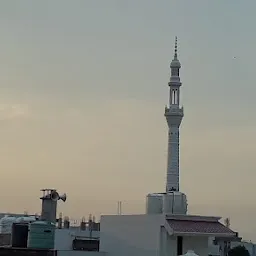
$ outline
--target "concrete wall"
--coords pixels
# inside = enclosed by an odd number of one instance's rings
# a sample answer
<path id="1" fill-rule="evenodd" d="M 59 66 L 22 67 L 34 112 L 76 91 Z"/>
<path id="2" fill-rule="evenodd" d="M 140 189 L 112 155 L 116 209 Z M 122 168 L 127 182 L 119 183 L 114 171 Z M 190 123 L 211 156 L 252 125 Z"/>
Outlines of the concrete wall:
<path id="1" fill-rule="evenodd" d="M 108 255 L 113 256 L 156 256 L 160 256 L 160 226 L 163 225 L 164 221 L 163 215 L 124 215 L 102 216 L 101 219 L 100 247 L 100 251 L 104 251 L 108 253 Z"/>
<path id="2" fill-rule="evenodd" d="M 164 256 L 177 256 L 177 238 L 174 236 L 170 236 L 167 232 L 166 235 L 167 233 L 167 237 L 166 244 L 167 242 L 166 249 L 166 254 L 165 252 Z"/>
<path id="3" fill-rule="evenodd" d="M 197 254 L 200 256 L 208 256 L 208 237 L 192 236 L 183 236 L 183 254 L 185 254 L 188 250 L 192 250 Z M 177 256 L 177 237 L 175 236 L 171 236 L 169 235 L 164 227 L 161 227 L 160 242 L 160 256 Z"/>
<path id="4" fill-rule="evenodd" d="M 193 250 L 197 255 L 202 256 L 208 256 L 209 251 L 208 248 L 208 237 L 201 236 L 184 236 L 183 239 L 183 254 L 184 254 L 189 250 Z"/>
<path id="5" fill-rule="evenodd" d="M 219 252 L 220 247 L 219 245 L 215 245 L 214 243 L 215 237 L 210 237 L 208 241 L 208 251 L 209 255 L 215 256 L 219 256 L 220 254 L 220 250 Z"/>
<path id="6" fill-rule="evenodd" d="M 58 250 L 72 250 L 72 243 L 74 238 L 77 237 L 83 237 L 81 238 L 89 237 L 90 235 L 90 230 L 80 231 L 79 228 L 71 228 L 69 229 L 56 229 L 55 236 L 55 249 Z M 92 231 L 92 237 L 99 237 L 100 233 L 99 231 Z"/>

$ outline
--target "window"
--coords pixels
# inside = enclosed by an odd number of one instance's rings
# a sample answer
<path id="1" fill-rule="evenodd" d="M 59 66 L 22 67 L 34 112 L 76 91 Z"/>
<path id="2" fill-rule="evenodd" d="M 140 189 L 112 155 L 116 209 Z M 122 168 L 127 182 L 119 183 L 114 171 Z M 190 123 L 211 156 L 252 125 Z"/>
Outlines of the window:
<path id="1" fill-rule="evenodd" d="M 73 242 L 73 250 L 86 251 L 99 251 L 99 240 L 91 239 L 86 240 L 80 239 L 74 239 Z"/>

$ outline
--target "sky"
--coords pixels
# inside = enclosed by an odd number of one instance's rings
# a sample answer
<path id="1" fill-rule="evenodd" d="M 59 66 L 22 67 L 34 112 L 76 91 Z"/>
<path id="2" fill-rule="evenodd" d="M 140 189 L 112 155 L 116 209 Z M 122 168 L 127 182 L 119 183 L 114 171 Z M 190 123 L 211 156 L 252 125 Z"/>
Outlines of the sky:
<path id="1" fill-rule="evenodd" d="M 167 126 L 164 116 L 164 108 L 168 101 L 168 82 L 170 74 L 169 65 L 174 53 L 174 38 L 178 37 L 178 53 L 182 68 L 180 73 L 183 84 L 181 90 L 185 116 L 181 128 L 181 171 L 181 191 L 187 194 L 190 213 L 215 215 L 230 218 L 232 228 L 238 231 L 245 239 L 256 241 L 255 169 L 256 134 L 255 101 L 256 90 L 255 83 L 256 36 L 254 32 L 256 2 L 252 0 L 243 1 L 235 0 L 217 1 L 153 0 L 85 0 L 43 0 L 3 0 L 0 4 L 0 159 L 1 166 L 0 212 L 40 212 L 40 188 L 56 188 L 60 192 L 67 192 L 68 198 L 65 203 L 59 203 L 58 211 L 75 219 L 91 214 L 116 214 L 118 201 L 122 201 L 122 213 L 143 213 L 145 209 L 145 199 L 147 192 L 164 192 L 167 160 Z"/>

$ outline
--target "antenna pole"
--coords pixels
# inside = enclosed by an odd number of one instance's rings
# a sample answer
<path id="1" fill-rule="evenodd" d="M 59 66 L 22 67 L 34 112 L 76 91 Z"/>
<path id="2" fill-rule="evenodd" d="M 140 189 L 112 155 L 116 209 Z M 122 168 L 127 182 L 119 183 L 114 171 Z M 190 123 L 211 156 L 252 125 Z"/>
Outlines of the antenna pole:
<path id="1" fill-rule="evenodd" d="M 117 204 L 117 215 L 121 215 L 122 213 L 122 204 L 121 206 L 122 202 L 120 201 L 118 201 Z"/>

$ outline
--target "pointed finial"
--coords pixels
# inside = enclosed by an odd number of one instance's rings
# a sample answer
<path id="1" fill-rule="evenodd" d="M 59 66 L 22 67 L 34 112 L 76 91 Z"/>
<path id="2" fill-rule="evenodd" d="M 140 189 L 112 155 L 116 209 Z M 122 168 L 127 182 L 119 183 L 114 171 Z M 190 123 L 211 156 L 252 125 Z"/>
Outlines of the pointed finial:
<path id="1" fill-rule="evenodd" d="M 175 38 L 175 51 L 174 58 L 177 59 L 177 35 Z"/>
<path id="2" fill-rule="evenodd" d="M 174 57 L 171 62 L 170 66 L 171 70 L 173 68 L 180 68 L 181 66 L 179 61 L 178 58 L 177 47 L 178 49 L 177 39 L 177 35 L 175 38 L 175 46 Z"/>

